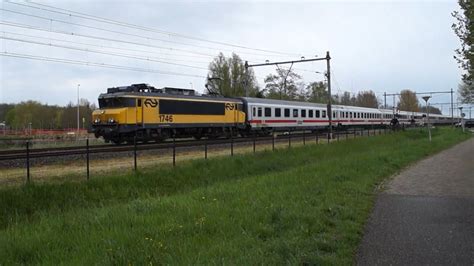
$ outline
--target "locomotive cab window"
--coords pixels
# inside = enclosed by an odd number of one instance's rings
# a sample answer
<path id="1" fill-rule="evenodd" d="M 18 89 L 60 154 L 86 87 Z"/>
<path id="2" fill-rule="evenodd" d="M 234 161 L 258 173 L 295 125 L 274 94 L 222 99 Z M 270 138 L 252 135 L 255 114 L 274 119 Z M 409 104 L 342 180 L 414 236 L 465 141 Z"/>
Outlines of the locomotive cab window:
<path id="1" fill-rule="evenodd" d="M 271 108 L 266 107 L 264 110 L 265 116 L 266 117 L 271 117 Z"/>
<path id="2" fill-rule="evenodd" d="M 114 108 L 131 107 L 135 107 L 136 105 L 136 99 L 134 98 L 119 98 L 115 97 L 113 98 L 103 98 L 99 99 L 99 108 L 103 109 L 104 108 Z M 141 105 L 141 100 L 139 100 L 140 102 L 140 107 Z"/>
<path id="3" fill-rule="evenodd" d="M 275 117 L 281 117 L 281 108 L 275 108 Z"/>
<path id="4" fill-rule="evenodd" d="M 286 108 L 284 110 L 284 116 L 286 117 L 290 117 L 290 109 Z"/>

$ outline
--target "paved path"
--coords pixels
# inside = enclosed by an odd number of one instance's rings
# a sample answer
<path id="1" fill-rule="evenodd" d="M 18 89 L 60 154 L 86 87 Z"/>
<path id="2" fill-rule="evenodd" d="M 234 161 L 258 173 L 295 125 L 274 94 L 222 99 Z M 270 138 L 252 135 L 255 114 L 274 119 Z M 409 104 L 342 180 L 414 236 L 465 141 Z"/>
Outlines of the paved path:
<path id="1" fill-rule="evenodd" d="M 366 231 L 358 251 L 357 260 L 357 265 L 474 265 L 474 137 L 434 156 L 424 160 L 402 172 L 387 185 L 387 190 L 378 196 L 374 209 L 366 227 Z"/>

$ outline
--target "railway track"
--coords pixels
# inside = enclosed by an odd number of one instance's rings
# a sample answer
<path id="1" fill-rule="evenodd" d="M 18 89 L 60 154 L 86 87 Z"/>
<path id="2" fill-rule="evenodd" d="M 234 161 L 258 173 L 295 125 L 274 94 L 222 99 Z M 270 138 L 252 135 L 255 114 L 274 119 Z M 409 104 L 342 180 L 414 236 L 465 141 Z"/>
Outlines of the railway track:
<path id="1" fill-rule="evenodd" d="M 50 148 L 30 149 L 29 148 L 28 153 L 26 149 L 18 150 L 6 150 L 0 151 L 0 161 L 16 160 L 30 158 L 54 157 L 76 155 L 102 153 L 121 152 L 134 151 L 136 147 L 132 144 L 122 145 L 117 146 L 115 145 L 108 144 L 104 145 L 78 146 Z M 304 137 L 308 139 L 316 137 L 320 139 L 327 138 L 327 133 L 322 132 L 320 133 L 304 133 L 282 134 L 274 136 L 256 136 L 233 138 L 190 140 L 169 141 L 160 143 L 150 143 L 146 144 L 142 143 L 137 143 L 136 148 L 137 151 L 164 149 L 199 146 L 210 145 L 220 145 L 236 143 L 271 141 L 275 137 L 275 141 L 288 140 L 289 138 L 296 139 Z M 344 132 L 340 132 L 336 134 L 347 134 Z"/>

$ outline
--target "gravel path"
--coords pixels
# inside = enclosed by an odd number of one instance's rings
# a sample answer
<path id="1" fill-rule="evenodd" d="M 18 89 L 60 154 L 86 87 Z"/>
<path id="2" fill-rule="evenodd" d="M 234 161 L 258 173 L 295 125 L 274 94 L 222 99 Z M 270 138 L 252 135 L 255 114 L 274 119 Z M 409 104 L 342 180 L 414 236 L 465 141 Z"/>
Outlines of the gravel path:
<path id="1" fill-rule="evenodd" d="M 378 196 L 373 212 L 368 222 L 356 259 L 358 265 L 474 265 L 474 137 L 436 155 L 424 160 L 395 176 L 387 186 L 387 190 Z"/>

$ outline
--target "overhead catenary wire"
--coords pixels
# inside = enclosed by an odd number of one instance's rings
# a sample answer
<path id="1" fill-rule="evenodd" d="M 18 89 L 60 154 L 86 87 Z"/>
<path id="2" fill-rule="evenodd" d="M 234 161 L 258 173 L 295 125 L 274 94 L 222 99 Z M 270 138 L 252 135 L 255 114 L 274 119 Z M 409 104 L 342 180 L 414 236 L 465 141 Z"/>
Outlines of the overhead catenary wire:
<path id="1" fill-rule="evenodd" d="M 71 36 L 75 36 L 92 39 L 107 41 L 140 46 L 167 50 L 172 51 L 178 51 L 182 52 L 184 51 L 173 48 L 158 46 L 149 44 L 130 41 L 114 38 L 109 38 L 92 35 L 69 32 L 54 30 L 47 29 L 24 24 L 1 20 L 0 25 L 4 25 L 21 28 L 26 29 L 34 30 L 66 35 Z M 192 53 L 202 55 L 209 57 L 214 57 L 214 55 L 196 52 L 192 52 L 188 51 L 188 53 Z"/>
<path id="2" fill-rule="evenodd" d="M 99 22 L 131 28 L 149 32 L 151 32 L 182 38 L 198 41 L 226 46 L 243 49 L 258 51 L 268 53 L 290 56 L 301 56 L 301 54 L 284 52 L 277 51 L 265 49 L 255 48 L 250 47 L 226 42 L 211 40 L 194 36 L 187 35 L 143 26 L 133 24 L 100 17 L 79 12 L 62 8 L 55 7 L 53 6 L 30 1 L 28 3 L 31 5 L 13 2 L 8 0 L 4 2 L 13 4 L 20 5 L 27 7 L 55 13 L 82 18 Z M 31 4 L 35 5 L 37 6 L 32 6 Z"/>
<path id="3" fill-rule="evenodd" d="M 197 75 L 191 74 L 187 74 L 175 72 L 164 71 L 153 69 L 140 68 L 118 65 L 101 63 L 85 61 L 66 59 L 32 55 L 28 54 L 15 53 L 5 52 L 0 52 L 1 57 L 2 56 L 20 58 L 27 59 L 53 62 L 69 64 L 88 66 L 92 66 L 99 67 L 116 69 L 127 70 L 140 72 L 144 72 L 155 73 L 165 75 L 182 76 L 200 78 L 206 78 L 206 76 Z"/>
<path id="4" fill-rule="evenodd" d="M 152 54 L 156 54 L 156 52 L 147 50 L 133 49 L 125 48 L 121 47 L 117 47 L 102 45 L 72 41 L 47 37 L 42 37 L 33 35 L 17 33 L 5 31 L 0 32 L 4 34 L 20 36 L 25 37 L 45 40 L 52 41 L 68 43 L 87 46 L 103 48 L 108 49 L 125 51 L 141 53 Z M 202 64 L 209 64 L 209 61 L 197 61 L 185 59 L 177 59 L 173 58 L 172 61 L 177 61 Z M 177 56 L 184 56 L 188 57 L 188 55 L 166 54 L 160 53 L 160 55 Z M 170 58 L 164 58 L 154 57 L 155 59 L 159 59 L 170 60 Z M 207 58 L 209 57 L 204 57 Z"/>
<path id="5" fill-rule="evenodd" d="M 113 53 L 102 51 L 90 49 L 85 49 L 77 47 L 71 46 L 60 45 L 51 43 L 47 43 L 22 39 L 6 37 L 4 36 L 0 36 L 0 39 L 2 39 L 14 41 L 27 43 L 47 46 L 73 50 L 100 54 L 113 56 L 126 58 L 140 60 L 160 63 L 184 67 L 199 69 L 204 70 L 208 70 L 207 68 L 189 65 L 158 60 L 151 57 L 140 57 L 132 55 L 127 54 L 123 54 Z"/>
<path id="6" fill-rule="evenodd" d="M 190 46 L 199 48 L 208 49 L 214 51 L 218 51 L 237 52 L 237 51 L 225 49 L 220 49 L 218 48 L 201 46 L 179 42 L 161 39 L 156 38 L 148 36 L 146 36 L 119 31 L 101 28 L 99 27 L 77 23 L 70 22 L 58 19 L 45 17 L 21 12 L 2 8 L 0 10 L 12 13 L 44 20 L 51 22 L 57 22 L 70 25 L 101 31 L 111 33 L 144 39 L 148 41 L 158 41 L 176 44 Z M 278 56 L 276 55 L 266 55 L 244 52 L 238 51 L 240 52 L 238 53 L 245 54 L 256 56 Z M 197 51 L 174 48 L 175 50 L 180 51 L 194 53 Z M 164 48 L 169 48 L 168 46 Z"/>
<path id="7" fill-rule="evenodd" d="M 26 16 L 42 19 L 44 20 L 58 22 L 67 24 L 75 26 L 83 27 L 96 30 L 122 35 L 136 37 L 145 39 L 149 41 L 155 40 L 159 40 L 162 41 L 159 39 L 151 38 L 128 33 L 111 30 L 101 28 L 93 26 L 91 26 L 75 23 L 59 20 L 51 18 L 48 18 L 40 16 L 28 14 L 16 11 L 9 10 L 1 8 L 0 9 L 0 10 L 14 13 L 19 14 Z M 196 51 L 177 48 L 173 48 L 164 46 L 157 46 L 155 45 L 156 48 L 165 49 L 170 49 L 178 51 L 183 52 L 198 54 L 204 54 L 199 52 Z"/>
<path id="8" fill-rule="evenodd" d="M 177 52 L 179 53 L 183 51 L 178 51 L 174 48 L 158 46 L 146 43 L 135 42 L 131 41 L 114 38 L 110 38 L 93 35 L 77 33 L 65 31 L 56 30 L 48 29 L 20 23 L 2 20 L 0 21 L 0 25 L 2 25 L 30 30 L 52 33 L 72 37 L 78 37 L 96 40 L 106 41 L 110 42 L 145 47 L 164 50 L 167 50 L 171 52 Z M 179 56 L 191 57 L 200 58 L 215 58 L 215 55 L 195 52 L 198 54 L 168 54 L 160 52 L 160 55 Z"/>

